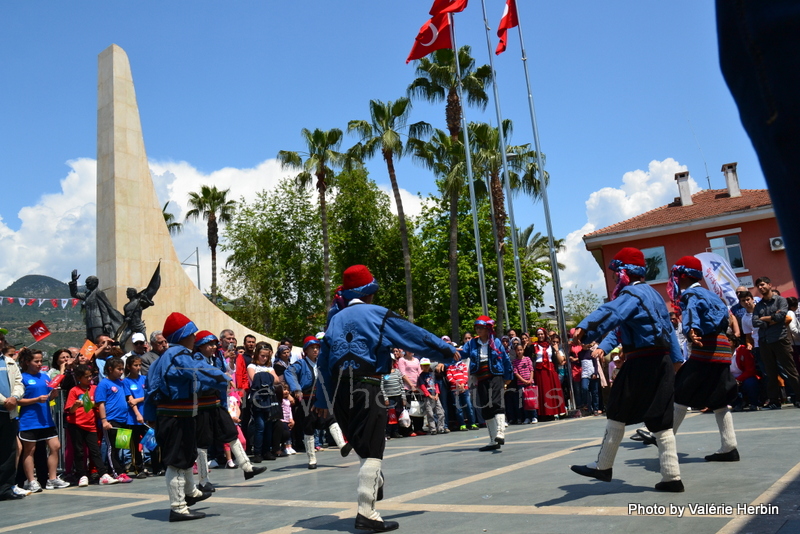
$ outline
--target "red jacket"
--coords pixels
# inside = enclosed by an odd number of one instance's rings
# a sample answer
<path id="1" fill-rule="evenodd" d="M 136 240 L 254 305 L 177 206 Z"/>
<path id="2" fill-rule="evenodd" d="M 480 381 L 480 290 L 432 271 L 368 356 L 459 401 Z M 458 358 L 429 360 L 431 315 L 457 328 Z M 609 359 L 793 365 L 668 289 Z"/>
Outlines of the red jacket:
<path id="1" fill-rule="evenodd" d="M 734 354 L 737 366 L 742 372 L 740 376 L 736 377 L 736 380 L 741 383 L 754 376 L 758 378 L 756 371 L 756 364 L 755 359 L 751 351 L 747 349 L 746 345 L 740 345 L 736 350 Z"/>

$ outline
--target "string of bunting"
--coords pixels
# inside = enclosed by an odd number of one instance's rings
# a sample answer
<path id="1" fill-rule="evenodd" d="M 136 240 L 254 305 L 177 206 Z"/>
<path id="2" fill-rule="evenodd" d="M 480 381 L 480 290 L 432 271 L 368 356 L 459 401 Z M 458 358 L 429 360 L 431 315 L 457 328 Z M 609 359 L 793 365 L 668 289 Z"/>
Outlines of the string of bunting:
<path id="1" fill-rule="evenodd" d="M 53 308 L 65 308 L 70 304 L 74 308 L 78 303 L 80 299 L 74 298 L 34 298 L 12 297 L 0 296 L 0 306 L 5 304 L 12 305 L 16 303 L 23 307 L 26 306 L 32 306 L 38 302 L 38 307 L 41 307 L 45 302 L 49 302 Z"/>

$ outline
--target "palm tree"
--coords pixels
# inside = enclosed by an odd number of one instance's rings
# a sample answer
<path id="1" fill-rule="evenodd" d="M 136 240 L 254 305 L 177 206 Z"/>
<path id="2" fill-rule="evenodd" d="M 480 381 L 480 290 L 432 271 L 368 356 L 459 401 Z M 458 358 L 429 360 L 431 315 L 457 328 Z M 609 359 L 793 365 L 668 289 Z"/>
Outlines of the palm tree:
<path id="1" fill-rule="evenodd" d="M 474 166 L 486 180 L 482 184 L 490 195 L 492 206 L 492 218 L 498 266 L 498 280 L 502 280 L 503 260 L 505 245 L 507 213 L 505 207 L 505 191 L 500 178 L 503 168 L 503 159 L 500 152 L 499 129 L 486 123 L 470 123 L 470 137 Z M 524 191 L 535 196 L 540 189 L 538 181 L 535 177 L 535 152 L 527 145 L 506 145 L 510 187 Z M 502 332 L 505 312 L 505 293 L 504 288 L 500 282 L 497 289 L 498 308 L 497 317 L 497 330 Z M 512 131 L 512 122 L 506 118 L 503 122 L 503 135 L 507 141 Z"/>
<path id="2" fill-rule="evenodd" d="M 537 269 L 541 271 L 551 271 L 551 266 L 550 249 L 548 236 L 544 236 L 539 232 L 533 233 L 534 225 L 532 224 L 523 229 L 517 229 L 517 240 L 520 246 L 520 253 L 525 259 Z M 561 252 L 565 250 L 564 239 L 554 239 L 555 248 L 557 252 Z M 557 267 L 561 270 L 565 269 L 565 265 L 559 262 Z"/>
<path id="3" fill-rule="evenodd" d="M 316 178 L 315 186 L 318 192 L 323 244 L 323 254 L 324 286 L 325 298 L 331 298 L 330 267 L 330 248 L 328 232 L 326 193 L 334 177 L 334 168 L 342 166 L 345 162 L 345 156 L 338 151 L 342 140 L 343 134 L 341 130 L 336 128 L 326 131 L 317 128 L 312 132 L 307 129 L 303 128 L 300 133 L 307 147 L 307 152 L 279 151 L 278 158 L 283 168 L 300 168 L 304 169 L 294 178 L 299 188 L 309 187 L 312 181 L 312 176 Z"/>
<path id="4" fill-rule="evenodd" d="M 460 72 L 456 72 L 455 55 L 453 49 L 440 49 L 416 62 L 416 79 L 408 86 L 408 95 L 434 103 L 446 101 L 445 111 L 447 128 L 453 145 L 460 142 L 462 119 L 462 107 L 457 88 L 460 79 L 464 96 L 468 104 L 484 109 L 489 101 L 486 91 L 492 80 L 492 71 L 488 64 L 475 69 L 475 59 L 470 56 L 470 46 L 462 46 L 458 52 Z M 443 182 L 443 193 L 448 196 L 450 216 L 449 237 L 449 270 L 451 339 L 459 339 L 458 265 L 457 261 L 458 247 L 458 200 L 462 192 L 466 173 L 462 172 Z"/>
<path id="5" fill-rule="evenodd" d="M 408 127 L 408 137 L 416 138 L 429 132 L 431 128 L 427 123 L 419 122 L 406 126 L 411 108 L 411 103 L 408 98 L 402 97 L 394 101 L 383 102 L 378 100 L 370 100 L 370 120 L 353 120 L 348 122 L 348 132 L 355 131 L 362 140 L 349 151 L 350 156 L 363 160 L 380 151 L 386 163 L 396 203 L 402 243 L 406 286 L 406 294 L 407 314 L 410 321 L 414 320 L 410 254 L 406 221 L 394 166 L 394 157 L 400 158 L 407 150 L 402 140 L 403 132 Z"/>
<path id="6" fill-rule="evenodd" d="M 212 264 L 212 275 L 211 300 L 216 303 L 217 293 L 217 279 L 216 250 L 218 243 L 219 223 L 230 223 L 235 210 L 236 202 L 227 198 L 230 189 L 220 191 L 214 186 L 202 185 L 200 192 L 189 192 L 189 204 L 191 208 L 186 215 L 185 221 L 195 221 L 200 217 L 207 221 L 207 234 L 208 244 L 211 250 Z"/>
<path id="7" fill-rule="evenodd" d="M 175 215 L 170 212 L 166 211 L 170 201 L 167 201 L 162 208 L 162 212 L 164 219 L 166 225 L 170 235 L 176 235 L 181 233 L 183 229 L 183 225 L 179 222 L 177 222 Z"/>

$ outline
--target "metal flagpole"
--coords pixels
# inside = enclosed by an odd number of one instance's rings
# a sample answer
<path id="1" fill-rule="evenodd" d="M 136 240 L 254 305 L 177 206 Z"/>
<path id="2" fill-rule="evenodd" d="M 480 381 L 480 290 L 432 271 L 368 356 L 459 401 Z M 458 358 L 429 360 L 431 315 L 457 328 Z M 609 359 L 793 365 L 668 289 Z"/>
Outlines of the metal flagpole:
<path id="1" fill-rule="evenodd" d="M 517 2 L 517 24 L 519 35 L 522 59 L 527 87 L 530 115 L 536 153 L 538 174 L 541 187 L 550 256 L 552 278 L 558 326 L 563 339 L 567 338 L 567 333 L 557 256 L 553 235 L 546 184 L 544 177 L 544 165 L 541 155 L 541 150 L 529 73 L 519 13 L 519 6 Z M 570 391 L 573 408 L 577 408 L 574 392 L 572 385 L 572 380 L 570 380 Z M 571 365 L 567 354 L 568 376 L 571 376 Z"/>
<path id="2" fill-rule="evenodd" d="M 485 272 L 481 249 L 480 237 L 477 208 L 471 157 L 471 151 L 468 126 L 464 110 L 462 90 L 462 84 L 458 48 L 456 42 L 453 17 L 451 13 L 448 14 L 450 24 L 451 38 L 455 61 L 457 84 L 457 93 L 461 104 L 462 124 L 462 129 L 464 138 L 465 160 L 467 169 L 468 185 L 473 223 L 473 229 L 476 245 L 476 251 L 478 267 L 479 287 L 483 314 L 488 316 L 488 306 L 485 279 Z"/>
<path id="3" fill-rule="evenodd" d="M 505 138 L 502 128 L 502 117 L 500 108 L 499 95 L 496 73 L 494 67 L 488 20 L 485 4 L 485 0 L 481 0 L 483 12 L 489 61 L 494 81 L 493 87 L 496 113 L 498 122 L 499 141 L 504 177 L 503 183 L 508 207 L 508 211 L 511 233 L 517 289 L 519 303 L 520 325 L 523 331 L 527 331 L 527 322 L 525 309 L 520 260 L 519 256 L 513 205 L 511 194 Z M 503 296 L 505 301 L 505 290 L 503 286 Z M 499 281 L 502 280 L 502 274 L 499 274 Z M 506 320 L 510 322 L 510 318 L 506 315 Z"/>

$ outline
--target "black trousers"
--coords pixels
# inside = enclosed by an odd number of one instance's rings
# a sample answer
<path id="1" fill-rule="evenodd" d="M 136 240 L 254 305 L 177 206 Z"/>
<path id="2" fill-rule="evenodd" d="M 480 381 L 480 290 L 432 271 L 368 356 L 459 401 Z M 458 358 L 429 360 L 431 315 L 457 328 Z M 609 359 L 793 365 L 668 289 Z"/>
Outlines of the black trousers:
<path id="1" fill-rule="evenodd" d="M 335 422 L 333 417 L 322 418 L 317 415 L 314 409 L 315 397 L 308 397 L 304 396 L 303 400 L 296 403 L 293 415 L 295 419 L 295 428 L 300 428 L 305 436 L 313 435 L 315 430 L 319 430 L 326 429 Z"/>
<path id="2" fill-rule="evenodd" d="M 100 450 L 97 439 L 97 433 L 81 428 L 77 425 L 68 423 L 67 427 L 71 440 L 71 444 L 73 448 L 73 462 L 75 474 L 77 478 L 89 475 L 86 463 L 87 458 L 84 457 L 84 450 L 88 448 L 89 458 L 96 468 L 100 476 L 106 474 L 107 470 L 101 456 Z"/>
<path id="3" fill-rule="evenodd" d="M 18 424 L 16 419 L 11 419 L 8 412 L 0 412 L 0 495 L 11 493 L 13 485 L 16 483 L 16 470 L 17 464 L 16 460 L 17 446 L 16 439 L 18 431 Z"/>
<path id="4" fill-rule="evenodd" d="M 337 391 L 334 400 L 334 414 L 345 436 L 359 457 L 383 459 L 385 447 L 385 430 L 388 418 L 388 411 L 383 400 L 379 384 L 359 383 L 355 382 L 352 387 L 340 387 Z"/>
<path id="5" fill-rule="evenodd" d="M 504 380 L 502 376 L 495 375 L 490 378 L 485 380 L 479 381 L 477 385 L 477 402 L 474 407 L 480 409 L 484 420 L 492 419 L 498 414 L 502 414 L 505 412 L 504 401 Z"/>
<path id="6" fill-rule="evenodd" d="M 188 417 L 158 416 L 156 431 L 156 439 L 161 449 L 163 466 L 171 466 L 178 469 L 191 469 L 197 457 L 197 447 L 195 417 Z"/>

